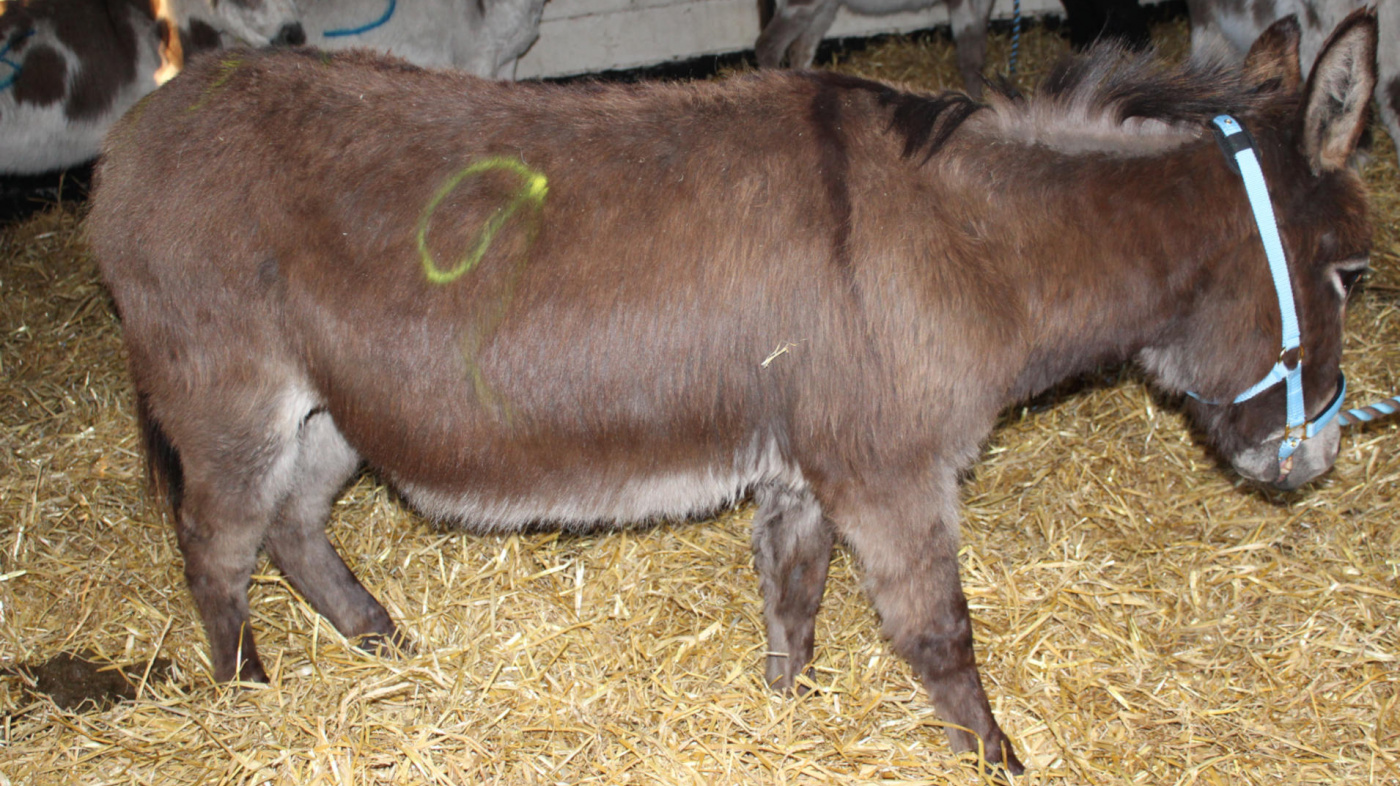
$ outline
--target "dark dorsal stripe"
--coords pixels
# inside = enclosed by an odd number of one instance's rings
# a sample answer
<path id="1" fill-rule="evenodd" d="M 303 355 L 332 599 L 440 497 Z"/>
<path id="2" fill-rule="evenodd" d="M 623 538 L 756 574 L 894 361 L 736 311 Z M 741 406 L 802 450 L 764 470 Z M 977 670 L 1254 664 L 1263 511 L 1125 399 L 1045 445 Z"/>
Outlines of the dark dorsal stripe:
<path id="1" fill-rule="evenodd" d="M 834 226 L 833 243 L 833 257 L 842 274 L 850 281 L 851 265 L 850 239 L 852 211 L 849 187 L 849 154 L 842 130 L 842 91 L 829 80 L 820 79 L 811 103 L 810 116 L 820 159 L 820 174 L 831 209 Z"/>

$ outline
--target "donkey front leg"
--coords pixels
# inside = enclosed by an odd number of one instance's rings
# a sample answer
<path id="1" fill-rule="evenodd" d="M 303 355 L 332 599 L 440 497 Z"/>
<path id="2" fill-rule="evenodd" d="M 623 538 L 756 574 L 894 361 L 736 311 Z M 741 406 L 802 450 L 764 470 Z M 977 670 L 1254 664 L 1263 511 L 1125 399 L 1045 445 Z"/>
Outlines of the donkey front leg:
<path id="1" fill-rule="evenodd" d="M 851 500 L 830 509 L 831 519 L 863 564 L 867 589 L 881 617 L 883 630 L 895 651 L 912 665 L 945 723 L 952 747 L 958 751 L 980 751 L 988 764 L 1002 766 L 1015 775 L 1023 771 L 1010 742 L 995 721 L 975 664 L 971 623 L 958 572 L 956 516 L 952 508 L 956 486 L 950 476 L 941 494 L 917 494 L 894 500 L 887 490 L 858 502 Z"/>
<path id="2" fill-rule="evenodd" d="M 769 645 L 765 671 L 768 684 L 780 690 L 791 690 L 813 657 L 815 620 L 826 582 L 834 536 L 810 490 L 764 485 L 754 491 L 759 508 L 754 520 L 752 542 L 764 603 Z"/>

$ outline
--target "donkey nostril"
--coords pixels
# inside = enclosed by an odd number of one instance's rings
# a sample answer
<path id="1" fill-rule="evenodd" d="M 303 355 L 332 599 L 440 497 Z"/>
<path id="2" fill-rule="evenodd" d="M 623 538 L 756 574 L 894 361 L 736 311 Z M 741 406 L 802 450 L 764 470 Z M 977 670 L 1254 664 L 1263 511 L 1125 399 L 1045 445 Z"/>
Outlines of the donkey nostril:
<path id="1" fill-rule="evenodd" d="M 296 46 L 304 44 L 306 41 L 304 30 L 300 23 L 291 23 L 282 27 L 272 42 L 273 45 L 282 46 Z"/>

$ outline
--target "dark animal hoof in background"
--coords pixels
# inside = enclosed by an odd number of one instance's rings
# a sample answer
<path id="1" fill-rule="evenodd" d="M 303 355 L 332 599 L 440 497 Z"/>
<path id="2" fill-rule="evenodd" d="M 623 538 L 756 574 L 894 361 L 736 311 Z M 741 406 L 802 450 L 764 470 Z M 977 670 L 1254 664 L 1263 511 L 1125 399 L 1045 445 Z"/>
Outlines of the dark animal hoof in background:
<path id="1" fill-rule="evenodd" d="M 1025 768 L 1017 756 L 1009 740 L 1003 740 L 1002 744 L 995 748 L 988 744 L 985 749 L 980 748 L 961 752 L 960 758 L 966 765 L 975 771 L 978 777 L 975 784 L 1000 784 L 1006 786 L 1014 786 L 1017 782 L 1014 777 L 1024 774 Z"/>
<path id="2" fill-rule="evenodd" d="M 801 697 L 814 693 L 819 693 L 821 689 L 816 684 L 813 670 L 810 666 L 802 671 L 799 675 L 791 676 L 782 668 L 786 660 L 786 656 L 769 656 L 766 666 L 765 679 L 770 689 L 779 694 L 786 696 Z"/>

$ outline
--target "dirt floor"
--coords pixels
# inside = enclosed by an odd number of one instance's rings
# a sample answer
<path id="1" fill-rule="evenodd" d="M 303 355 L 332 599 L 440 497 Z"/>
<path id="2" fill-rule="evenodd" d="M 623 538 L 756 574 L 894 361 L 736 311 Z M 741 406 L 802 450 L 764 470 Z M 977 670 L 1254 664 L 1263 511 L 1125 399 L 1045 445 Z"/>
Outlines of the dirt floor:
<path id="1" fill-rule="evenodd" d="M 817 631 L 816 691 L 798 701 L 772 694 L 762 682 L 763 620 L 747 535 L 754 510 L 744 503 L 710 521 L 590 536 L 477 537 L 447 531 L 416 516 L 372 476 L 361 476 L 338 504 L 329 528 L 345 559 L 419 645 L 418 653 L 394 661 L 356 652 L 267 566 L 256 575 L 252 609 L 273 684 L 244 690 L 214 684 L 171 527 L 145 493 L 118 323 L 83 240 L 83 206 L 67 205 L 0 232 L 0 784 L 499 783 L 503 784 L 980 783 L 978 775 L 952 757 L 925 694 L 883 641 L 849 554 L 838 550 Z M 1262 493 L 1227 471 L 1195 440 L 1173 402 L 1154 394 L 1135 372 L 1112 368 L 1083 384 L 1007 412 L 965 488 L 963 575 L 974 618 L 978 654 L 996 715 L 1021 749 L 1028 784 L 1400 784 L 1400 508 L 1400 419 L 1347 431 L 1334 471 L 1300 493 Z M 1364 172 L 1375 193 L 1374 274 L 1349 309 L 1345 367 L 1358 404 L 1400 391 L 1400 173 L 1381 126 Z M 951 46 L 941 36 L 894 39 L 842 57 L 835 68 L 932 88 L 956 83 Z M 1029 80 L 1066 46 L 1058 36 L 1035 29 L 1021 45 Z M 1167 57 L 1185 51 L 1185 25 L 1175 21 L 1155 31 Z M 1005 62 L 1006 36 L 992 41 L 992 62 Z"/>

